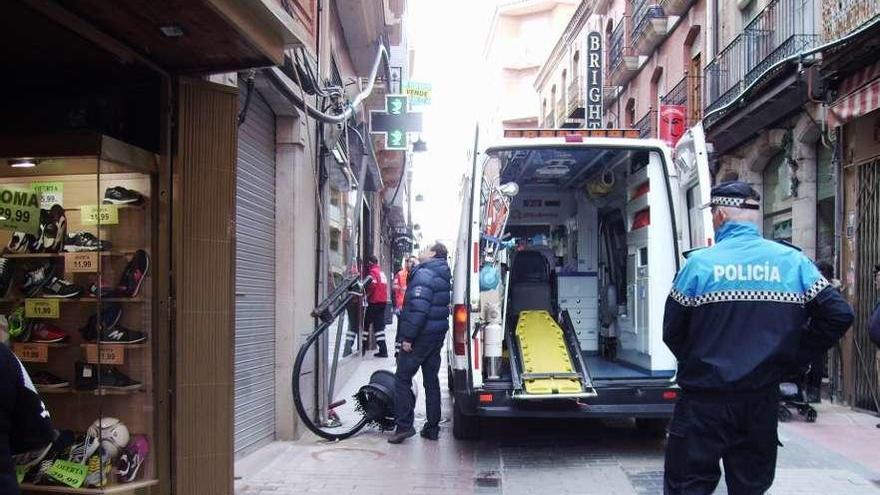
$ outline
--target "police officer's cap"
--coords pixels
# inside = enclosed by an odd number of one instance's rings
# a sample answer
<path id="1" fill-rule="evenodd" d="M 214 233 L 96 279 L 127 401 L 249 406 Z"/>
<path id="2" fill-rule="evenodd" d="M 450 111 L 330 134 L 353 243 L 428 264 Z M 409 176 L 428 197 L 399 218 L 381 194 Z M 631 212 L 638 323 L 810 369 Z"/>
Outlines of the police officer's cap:
<path id="1" fill-rule="evenodd" d="M 710 202 L 705 206 L 721 206 L 748 209 L 759 209 L 760 194 L 746 182 L 738 181 L 728 181 L 717 185 L 711 189 Z"/>

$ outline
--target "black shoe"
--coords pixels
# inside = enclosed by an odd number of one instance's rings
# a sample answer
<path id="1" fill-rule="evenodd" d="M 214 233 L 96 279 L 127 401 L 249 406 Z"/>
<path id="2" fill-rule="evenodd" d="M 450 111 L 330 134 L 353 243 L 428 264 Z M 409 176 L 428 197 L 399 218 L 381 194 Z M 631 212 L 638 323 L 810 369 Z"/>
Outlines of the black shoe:
<path id="1" fill-rule="evenodd" d="M 439 427 L 430 427 L 424 426 L 420 432 L 420 436 L 427 439 L 436 441 L 439 437 Z"/>
<path id="2" fill-rule="evenodd" d="M 5 298 L 11 285 L 14 273 L 14 261 L 5 257 L 0 257 L 0 298 Z"/>
<path id="3" fill-rule="evenodd" d="M 110 329 L 104 329 L 101 331 L 100 342 L 102 344 L 134 344 L 142 342 L 146 340 L 146 335 L 142 332 L 127 329 L 118 324 Z"/>
<path id="4" fill-rule="evenodd" d="M 122 312 L 121 306 L 114 304 L 110 304 L 102 308 L 100 325 L 103 335 L 106 331 L 114 329 L 121 318 Z M 89 318 L 85 326 L 80 329 L 80 333 L 85 340 L 91 342 L 96 342 L 98 335 L 98 319 L 97 315 L 93 314 Z"/>
<path id="5" fill-rule="evenodd" d="M 387 358 L 388 356 L 388 355 L 387 351 L 380 351 L 372 355 L 376 358 Z"/>
<path id="6" fill-rule="evenodd" d="M 44 223 L 41 226 L 41 244 L 40 248 L 43 252 L 52 253 L 56 253 L 61 251 L 66 237 L 67 227 L 67 223 L 64 210 L 61 206 L 56 204 L 49 210 L 44 210 L 45 214 L 43 219 Z"/>
<path id="7" fill-rule="evenodd" d="M 396 433 L 389 437 L 387 441 L 392 444 L 399 444 L 408 438 L 413 437 L 416 433 L 414 428 L 410 427 L 410 428 L 406 430 L 402 430 L 398 429 Z"/>
<path id="8" fill-rule="evenodd" d="M 76 370 L 75 387 L 80 390 L 96 390 L 99 386 L 105 389 L 114 390 L 139 390 L 143 385 L 125 375 L 116 368 L 112 366 L 106 365 L 99 367 L 95 365 L 82 362 L 77 362 L 75 366 Z"/>
<path id="9" fill-rule="evenodd" d="M 16 254 L 28 253 L 35 242 L 35 238 L 32 234 L 28 234 L 20 232 L 14 232 L 10 238 L 7 247 L 8 252 Z"/>
<path id="10" fill-rule="evenodd" d="M 74 298 L 80 296 L 84 292 L 82 288 L 72 283 L 57 277 L 52 277 L 52 279 L 43 287 L 44 297 L 51 298 Z"/>
<path id="11" fill-rule="evenodd" d="M 78 232 L 65 237 L 64 246 L 64 250 L 68 252 L 77 252 L 106 251 L 111 249 L 112 245 L 109 241 L 100 240 L 95 236 L 88 232 Z"/>
<path id="12" fill-rule="evenodd" d="M 69 430 L 62 430 L 52 443 L 50 449 L 40 462 L 31 469 L 26 475 L 24 481 L 30 482 L 36 484 L 44 484 L 52 480 L 48 475 L 49 470 L 53 465 L 55 460 L 61 458 L 63 453 L 70 448 L 76 438 L 75 434 Z"/>
<path id="13" fill-rule="evenodd" d="M 106 189 L 103 201 L 104 204 L 129 205 L 139 205 L 143 203 L 144 199 L 142 195 L 136 191 L 117 186 Z"/>
<path id="14" fill-rule="evenodd" d="M 148 254 L 143 250 L 138 250 L 126 267 L 119 282 L 118 291 L 127 297 L 136 297 L 143 282 L 149 273 L 150 265 L 150 259 Z"/>
<path id="15" fill-rule="evenodd" d="M 32 381 L 38 390 L 43 389 L 57 389 L 71 386 L 69 382 L 50 373 L 45 371 L 38 371 L 31 376 Z"/>
<path id="16" fill-rule="evenodd" d="M 43 287 L 53 279 L 55 270 L 52 262 L 46 262 L 37 268 L 26 273 L 24 282 L 21 287 L 22 292 L 28 297 L 33 297 L 37 295 Z"/>

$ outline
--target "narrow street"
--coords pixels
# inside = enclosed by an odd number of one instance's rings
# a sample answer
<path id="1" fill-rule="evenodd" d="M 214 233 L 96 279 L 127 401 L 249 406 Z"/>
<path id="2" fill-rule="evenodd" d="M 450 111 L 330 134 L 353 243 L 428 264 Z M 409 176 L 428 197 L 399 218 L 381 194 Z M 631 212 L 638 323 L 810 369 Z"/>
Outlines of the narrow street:
<path id="1" fill-rule="evenodd" d="M 451 431 L 451 397 L 443 386 L 443 420 L 439 442 L 432 442 L 416 436 L 397 446 L 386 443 L 389 434 L 369 429 L 348 440 L 330 443 L 307 434 L 298 442 L 276 442 L 236 464 L 236 495 L 290 495 L 303 493 L 408 494 L 604 494 L 662 494 L 664 441 L 639 431 L 629 422 L 498 420 L 484 423 L 481 441 L 471 442 L 455 441 Z M 796 419 L 780 426 L 780 447 L 775 484 L 769 493 L 785 495 L 880 494 L 880 458 L 876 454 L 876 445 L 880 444 L 880 429 L 875 427 L 877 418 L 823 402 L 817 423 L 811 424 Z M 392 369 L 394 360 L 369 358 L 362 361 L 339 397 L 351 396 L 378 369 Z M 416 412 L 416 429 L 423 423 L 424 397 L 420 394 Z M 440 371 L 440 385 L 447 383 L 445 362 Z M 716 493 L 727 493 L 723 481 Z"/>

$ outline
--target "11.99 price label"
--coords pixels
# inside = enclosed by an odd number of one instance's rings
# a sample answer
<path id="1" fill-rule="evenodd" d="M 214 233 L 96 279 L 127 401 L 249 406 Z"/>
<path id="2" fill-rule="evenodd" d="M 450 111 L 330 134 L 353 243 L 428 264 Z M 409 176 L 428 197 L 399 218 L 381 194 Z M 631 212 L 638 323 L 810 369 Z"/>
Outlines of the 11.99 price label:
<path id="1" fill-rule="evenodd" d="M 25 318 L 51 318 L 55 319 L 60 318 L 60 305 L 58 299 L 33 298 L 25 299 Z"/>
<path id="2" fill-rule="evenodd" d="M 95 252 L 80 252 L 76 253 L 65 253 L 65 272 L 70 273 L 96 273 L 99 268 L 99 253 Z"/>
<path id="3" fill-rule="evenodd" d="M 81 223 L 84 225 L 113 225 L 119 223 L 118 216 L 118 209 L 116 205 L 83 205 L 81 208 Z"/>

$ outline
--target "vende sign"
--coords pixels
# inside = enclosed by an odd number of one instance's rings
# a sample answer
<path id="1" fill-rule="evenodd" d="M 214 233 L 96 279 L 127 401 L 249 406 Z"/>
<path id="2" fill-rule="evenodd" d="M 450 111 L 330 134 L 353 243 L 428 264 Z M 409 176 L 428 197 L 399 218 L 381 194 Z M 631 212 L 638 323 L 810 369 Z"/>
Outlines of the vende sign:
<path id="1" fill-rule="evenodd" d="M 586 101 L 585 118 L 586 128 L 593 129 L 600 129 L 603 127 L 602 122 L 603 100 L 602 87 L 602 35 L 597 32 L 589 32 L 587 39 L 587 63 L 586 86 Z"/>

